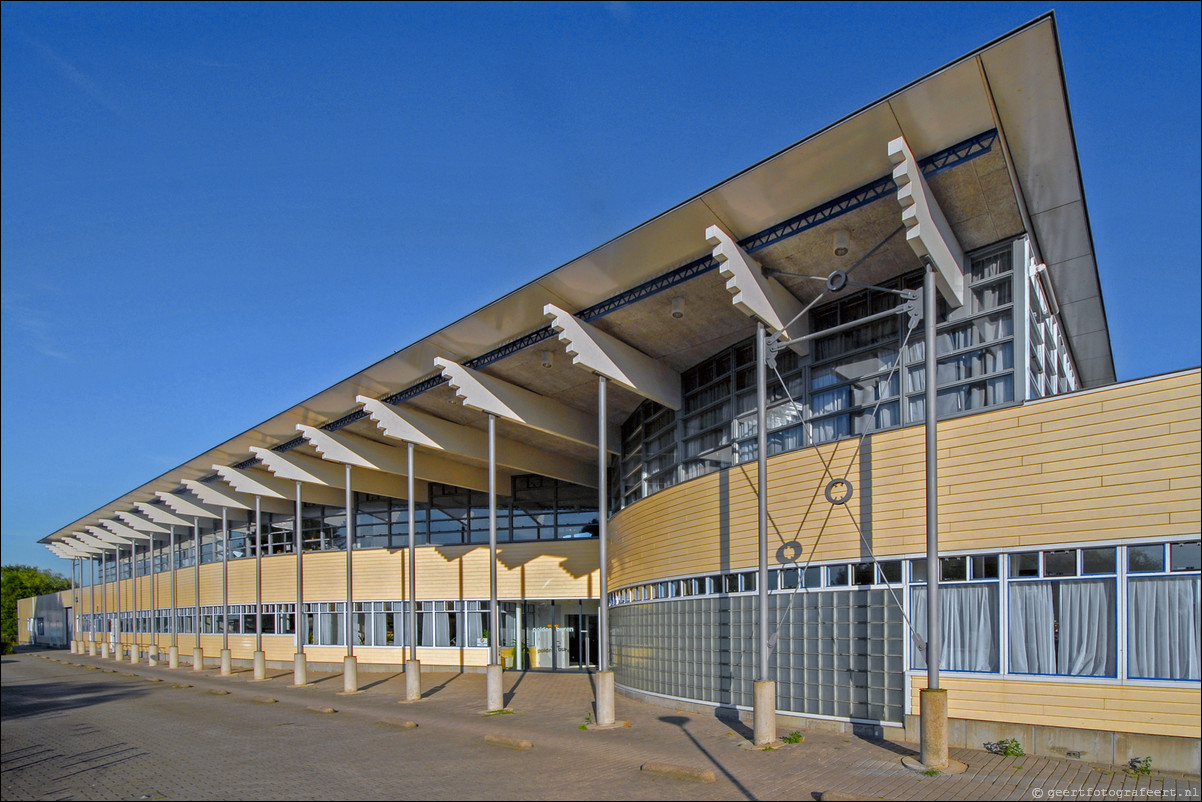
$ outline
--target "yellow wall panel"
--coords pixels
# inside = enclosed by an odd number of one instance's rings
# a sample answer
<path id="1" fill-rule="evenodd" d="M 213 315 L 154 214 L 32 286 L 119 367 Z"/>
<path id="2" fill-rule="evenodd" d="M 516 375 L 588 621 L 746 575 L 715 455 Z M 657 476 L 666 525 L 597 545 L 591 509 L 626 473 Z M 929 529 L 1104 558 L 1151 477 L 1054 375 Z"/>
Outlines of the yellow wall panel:
<path id="1" fill-rule="evenodd" d="M 1075 394 L 940 423 L 939 463 L 940 543 L 948 551 L 1020 547 L 1097 540 L 1194 535 L 1202 516 L 1197 494 L 1202 457 L 1197 436 L 1199 413 L 1199 374 L 1194 373 Z M 796 540 L 815 561 L 857 559 L 861 551 L 860 537 L 849 513 L 862 522 L 879 557 L 925 551 L 925 482 L 922 426 L 874 434 L 857 455 L 856 440 L 778 455 L 769 459 L 769 559 L 781 544 Z M 688 481 L 634 503 L 611 519 L 611 585 L 618 587 L 667 577 L 751 567 L 757 562 L 756 465 L 748 464 Z M 819 456 L 827 461 L 834 476 L 848 476 L 858 495 L 845 507 L 832 507 L 821 494 L 829 476 Z M 872 473 L 867 484 L 860 468 Z"/>
<path id="2" fill-rule="evenodd" d="M 255 581 L 255 560 L 251 559 L 231 560 L 228 567 L 228 591 L 230 604 L 252 604 L 256 602 Z"/>
<path id="3" fill-rule="evenodd" d="M 958 677 L 944 673 L 940 678 L 940 686 L 948 691 L 949 717 L 991 721 L 1198 738 L 1202 732 L 1197 712 L 1202 702 L 1202 691 L 1197 687 L 1160 687 L 1097 683 L 1078 683 Z M 918 693 L 926 684 L 925 674 L 911 677 L 911 702 L 913 711 L 919 709 Z"/>
<path id="4" fill-rule="evenodd" d="M 296 566 L 297 558 L 291 554 L 283 554 L 263 558 L 261 570 L 262 582 L 262 598 L 264 603 L 295 603 L 297 595 L 296 588 Z"/>

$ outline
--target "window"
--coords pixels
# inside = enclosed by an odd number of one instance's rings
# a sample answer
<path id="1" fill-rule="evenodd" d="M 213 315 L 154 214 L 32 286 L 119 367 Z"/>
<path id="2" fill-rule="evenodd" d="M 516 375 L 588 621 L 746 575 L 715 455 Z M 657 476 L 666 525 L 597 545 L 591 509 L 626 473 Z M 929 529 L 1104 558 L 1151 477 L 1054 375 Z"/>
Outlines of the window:
<path id="1" fill-rule="evenodd" d="M 1165 572 L 1165 544 L 1129 547 L 1129 564 L 1139 566 L 1141 570 L 1128 578 L 1127 625 L 1128 677 L 1137 678 L 1180 680 L 1199 680 L 1200 608 L 1199 541 L 1168 544 L 1169 564 Z M 1153 567 L 1160 566 L 1158 575 Z"/>

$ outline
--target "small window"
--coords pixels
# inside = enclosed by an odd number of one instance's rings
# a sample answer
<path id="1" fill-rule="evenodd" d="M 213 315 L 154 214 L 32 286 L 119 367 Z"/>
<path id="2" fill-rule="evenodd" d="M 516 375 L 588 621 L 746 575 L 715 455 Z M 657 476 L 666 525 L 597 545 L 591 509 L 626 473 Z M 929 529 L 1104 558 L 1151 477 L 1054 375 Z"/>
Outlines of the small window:
<path id="1" fill-rule="evenodd" d="M 1170 543 L 1171 567 L 1172 571 L 1195 571 L 1202 570 L 1202 542 Z"/>
<path id="2" fill-rule="evenodd" d="M 1109 574 L 1115 572 L 1116 560 L 1116 549 L 1112 547 L 1082 550 L 1082 574 Z"/>
<path id="3" fill-rule="evenodd" d="M 940 561 L 940 581 L 962 581 L 967 579 L 967 558 L 962 556 L 943 558 Z"/>
<path id="4" fill-rule="evenodd" d="M 1030 552 L 1026 553 L 1014 554 L 1010 556 L 1010 571 L 1009 573 L 1011 577 L 1039 577 L 1039 552 Z"/>
<path id="5" fill-rule="evenodd" d="M 1064 577 L 1077 575 L 1077 550 L 1058 550 L 1044 552 L 1044 576 L 1049 577 Z"/>
<path id="6" fill-rule="evenodd" d="M 742 574 L 741 573 L 742 583 L 742 590 L 746 592 L 752 592 L 757 590 L 757 572 L 747 572 Z"/>
<path id="7" fill-rule="evenodd" d="M 782 569 L 778 572 L 779 582 L 780 589 L 794 589 L 799 587 L 800 574 L 800 570 L 795 568 L 789 568 L 787 569 Z"/>
<path id="8" fill-rule="evenodd" d="M 812 567 L 804 569 L 803 584 L 805 588 L 818 588 L 822 586 L 822 569 L 818 567 Z"/>
<path id="9" fill-rule="evenodd" d="M 971 563 L 972 577 L 975 579 L 996 579 L 999 575 L 999 559 L 997 555 L 976 555 L 971 558 Z"/>
<path id="10" fill-rule="evenodd" d="M 834 587 L 842 587 L 848 584 L 849 573 L 847 565 L 833 565 L 828 567 L 828 585 Z"/>
<path id="11" fill-rule="evenodd" d="M 911 582 L 926 582 L 927 574 L 927 567 L 925 559 L 911 560 Z"/>
<path id="12" fill-rule="evenodd" d="M 882 583 L 893 584 L 900 584 L 902 580 L 902 563 L 899 561 L 889 561 L 879 563 L 880 574 Z"/>
<path id="13" fill-rule="evenodd" d="M 859 586 L 874 585 L 875 577 L 875 563 L 860 563 L 852 566 L 852 584 Z"/>
<path id="14" fill-rule="evenodd" d="M 730 574 L 723 577 L 723 592 L 728 593 L 736 593 L 739 591 L 738 576 L 737 574 Z"/>
<path id="15" fill-rule="evenodd" d="M 1128 550 L 1129 561 L 1128 570 L 1134 573 L 1164 571 L 1164 549 L 1162 544 L 1146 546 L 1131 546 Z"/>

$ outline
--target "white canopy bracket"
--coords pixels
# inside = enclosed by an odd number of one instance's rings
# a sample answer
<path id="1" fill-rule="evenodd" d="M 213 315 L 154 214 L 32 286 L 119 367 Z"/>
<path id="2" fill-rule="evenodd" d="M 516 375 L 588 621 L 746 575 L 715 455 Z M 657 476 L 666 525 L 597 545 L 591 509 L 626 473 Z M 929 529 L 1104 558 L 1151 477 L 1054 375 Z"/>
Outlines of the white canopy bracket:
<path id="1" fill-rule="evenodd" d="M 719 262 L 719 271 L 726 280 L 726 289 L 731 295 L 734 306 L 746 314 L 761 321 L 773 332 L 781 332 L 783 340 L 808 334 L 808 321 L 804 315 L 793 324 L 794 332 L 785 331 L 785 326 L 800 314 L 804 307 L 800 301 L 775 279 L 764 275 L 760 264 L 747 254 L 729 234 L 716 225 L 706 228 L 706 240 L 713 248 L 713 258 Z M 808 342 L 802 342 L 800 353 L 808 353 Z"/>
<path id="2" fill-rule="evenodd" d="M 965 282 L 965 255 L 929 187 L 915 158 L 904 137 L 898 137 L 888 143 L 888 155 L 894 165 L 893 178 L 898 187 L 897 199 L 903 209 L 902 220 L 907 229 L 907 240 L 915 253 L 921 258 L 929 258 L 935 267 L 937 287 L 951 308 L 958 308 L 964 304 Z"/>

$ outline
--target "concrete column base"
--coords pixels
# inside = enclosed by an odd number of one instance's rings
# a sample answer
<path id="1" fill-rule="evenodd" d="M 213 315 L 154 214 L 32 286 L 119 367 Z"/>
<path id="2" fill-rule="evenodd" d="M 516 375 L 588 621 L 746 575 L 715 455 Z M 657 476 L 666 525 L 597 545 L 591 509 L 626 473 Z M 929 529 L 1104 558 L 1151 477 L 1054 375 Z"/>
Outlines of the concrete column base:
<path id="1" fill-rule="evenodd" d="M 157 644 L 151 644 L 148 648 L 148 665 L 152 667 L 158 666 L 159 662 L 159 650 Z"/>
<path id="2" fill-rule="evenodd" d="M 94 657 L 95 657 L 97 653 L 97 648 L 96 643 L 93 641 L 88 643 L 88 655 Z"/>
<path id="3" fill-rule="evenodd" d="M 220 674 L 223 676 L 230 676 L 232 673 L 232 655 L 230 649 L 222 649 L 220 653 Z"/>
<path id="4" fill-rule="evenodd" d="M 69 650 L 72 655 L 78 653 L 78 645 L 76 640 L 72 640 L 69 645 Z"/>
<path id="5" fill-rule="evenodd" d="M 421 686 L 421 665 L 419 660 L 410 660 L 405 662 L 404 666 L 405 684 L 405 697 L 404 701 L 409 702 L 419 701 L 422 695 Z"/>
<path id="6" fill-rule="evenodd" d="M 615 680 L 613 671 L 603 671 L 596 674 L 596 723 L 598 727 L 609 727 L 615 723 Z"/>
<path id="7" fill-rule="evenodd" d="M 307 663 L 304 653 L 299 652 L 294 654 L 294 686 L 302 686 L 307 684 Z"/>
<path id="8" fill-rule="evenodd" d="M 260 650 L 253 653 L 253 679 L 257 681 L 261 681 L 266 679 L 265 653 Z"/>
<path id="9" fill-rule="evenodd" d="M 193 663 L 192 667 L 194 671 L 202 671 L 204 668 L 204 657 L 202 648 L 196 647 L 193 651 Z"/>
<path id="10" fill-rule="evenodd" d="M 920 757 L 922 764 L 928 768 L 945 769 L 948 765 L 948 722 L 947 693 L 945 689 L 922 689 L 920 693 L 921 746 Z"/>
<path id="11" fill-rule="evenodd" d="M 753 743 L 757 746 L 764 746 L 772 743 L 776 740 L 775 681 L 755 681 L 754 685 L 753 698 Z"/>
<path id="12" fill-rule="evenodd" d="M 132 664 L 138 664 L 140 657 L 140 647 L 136 644 L 130 645 L 129 654 L 129 662 Z"/>
<path id="13" fill-rule="evenodd" d="M 354 656 L 346 656 L 344 659 L 344 670 L 343 674 L 344 680 L 344 685 L 343 692 L 349 694 L 358 693 L 357 660 Z"/>
<path id="14" fill-rule="evenodd" d="M 168 667 L 171 669 L 179 669 L 179 650 L 177 646 L 170 646 L 168 652 Z"/>
<path id="15" fill-rule="evenodd" d="M 101 645 L 101 658 L 105 659 L 109 658 L 110 654 L 110 647 L 108 642 L 103 642 Z"/>
<path id="16" fill-rule="evenodd" d="M 125 650 L 124 643 L 118 642 L 114 647 L 113 655 L 112 656 L 115 661 L 123 661 Z"/>
<path id="17" fill-rule="evenodd" d="M 488 664 L 486 668 L 487 700 L 486 710 L 490 712 L 504 709 L 504 703 L 502 673 L 502 666 L 498 664 Z"/>

